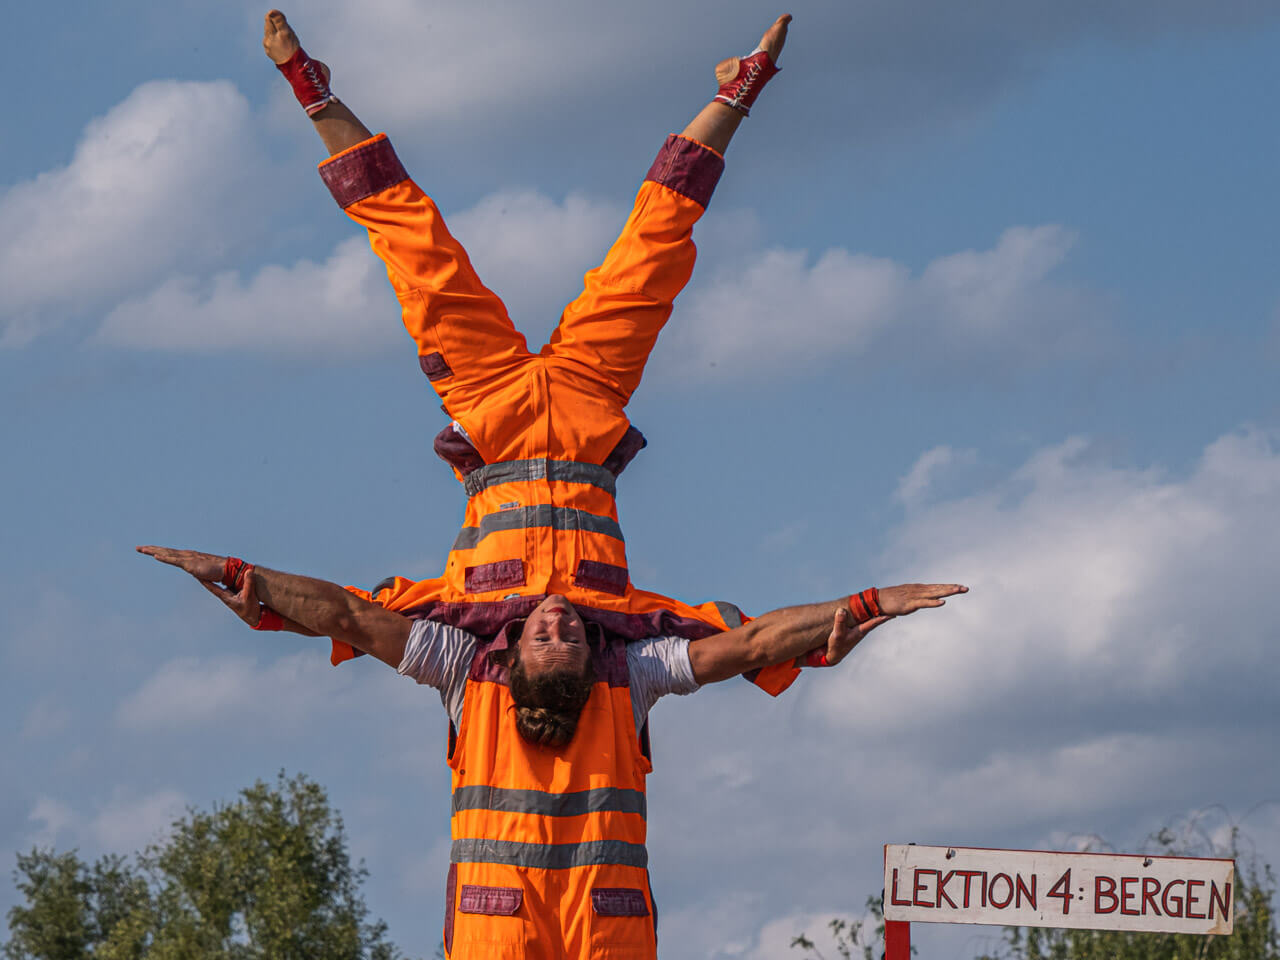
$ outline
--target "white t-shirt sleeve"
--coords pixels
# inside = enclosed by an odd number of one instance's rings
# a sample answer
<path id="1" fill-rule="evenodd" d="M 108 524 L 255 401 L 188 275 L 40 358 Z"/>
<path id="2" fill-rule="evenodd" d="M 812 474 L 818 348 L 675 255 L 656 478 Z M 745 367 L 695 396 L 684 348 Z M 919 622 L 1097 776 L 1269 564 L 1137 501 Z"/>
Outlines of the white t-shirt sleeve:
<path id="1" fill-rule="evenodd" d="M 442 701 L 455 728 L 460 725 L 466 682 L 477 644 L 476 636 L 461 629 L 422 618 L 413 624 L 398 673 L 413 678 L 417 683 L 429 685 L 439 690 Z"/>
<path id="2" fill-rule="evenodd" d="M 658 637 L 628 643 L 626 647 L 630 690 L 637 731 L 642 727 L 649 711 L 661 696 L 668 694 L 687 695 L 699 690 L 699 685 L 694 678 L 688 651 L 689 640 L 678 637 Z"/>

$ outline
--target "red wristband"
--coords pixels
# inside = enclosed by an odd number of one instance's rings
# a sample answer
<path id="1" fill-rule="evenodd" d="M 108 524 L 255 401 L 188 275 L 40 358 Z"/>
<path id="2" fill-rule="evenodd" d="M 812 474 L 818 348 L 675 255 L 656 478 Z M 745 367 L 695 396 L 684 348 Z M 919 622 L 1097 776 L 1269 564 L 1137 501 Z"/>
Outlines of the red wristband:
<path id="1" fill-rule="evenodd" d="M 848 608 L 858 623 L 862 623 L 882 615 L 878 599 L 878 589 L 873 587 L 865 590 L 860 593 L 851 595 L 848 600 Z"/>
<path id="2" fill-rule="evenodd" d="M 307 114 L 311 116 L 336 100 L 329 87 L 327 74 L 318 62 L 311 59 L 300 46 L 293 56 L 287 62 L 275 65 L 289 81 L 295 95 Z"/>
<path id="3" fill-rule="evenodd" d="M 259 622 L 252 628 L 261 631 L 279 631 L 284 629 L 283 618 L 279 613 L 264 605 L 260 609 L 260 617 Z"/>
<path id="4" fill-rule="evenodd" d="M 237 593 L 242 589 L 245 574 L 250 568 L 249 564 L 238 558 L 228 556 L 225 561 L 222 582 L 231 592 Z"/>
<path id="5" fill-rule="evenodd" d="M 824 647 L 809 652 L 806 656 L 805 661 L 806 666 L 813 667 L 825 667 L 829 666 Z"/>

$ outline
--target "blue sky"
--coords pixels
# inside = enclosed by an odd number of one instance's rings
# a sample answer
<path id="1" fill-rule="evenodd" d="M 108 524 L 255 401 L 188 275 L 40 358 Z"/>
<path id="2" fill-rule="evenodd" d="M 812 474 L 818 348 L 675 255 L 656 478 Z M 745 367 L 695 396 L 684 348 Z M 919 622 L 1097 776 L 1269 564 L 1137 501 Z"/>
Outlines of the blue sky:
<path id="1" fill-rule="evenodd" d="M 1280 861 L 1274 594 L 1280 509 L 1280 207 L 1275 182 L 1280 11 L 1262 2 L 989 3 L 800 3 L 779 76 L 731 147 L 726 175 L 697 234 L 702 257 L 629 412 L 651 443 L 620 481 L 620 507 L 635 582 L 691 600 L 729 598 L 752 612 L 905 580 L 963 580 L 973 592 L 943 609 L 884 627 L 839 670 L 810 676 L 778 702 L 736 682 L 655 708 L 650 843 L 665 957 L 779 957 L 791 935 L 876 893 L 882 842 L 1069 848 L 1095 834 L 1128 851 L 1165 822 L 1242 826 L 1264 860 Z M 433 695 L 368 662 L 332 670 L 316 643 L 246 632 L 195 585 L 130 553 L 140 541 L 190 546 L 351 583 L 438 573 L 462 515 L 462 491 L 429 448 L 442 422 L 375 259 L 313 173 L 322 150 L 280 77 L 260 54 L 260 8 L 136 0 L 49 21 L 34 6 L 13 11 L 10 36 L 30 38 L 0 63 L 0 82 L 13 91 L 0 167 L 0 433 L 5 455 L 0 655 L 5 677 L 1 846 L 133 850 L 188 804 L 206 805 L 282 768 L 309 773 L 329 788 L 370 871 L 367 898 L 406 950 L 429 956 L 438 936 L 448 836 L 443 713 Z M 749 48 L 777 10 L 758 3 L 422 6 L 318 0 L 287 9 L 310 52 L 334 66 L 334 89 L 375 129 L 385 129 L 530 338 L 539 343 L 614 235 L 654 151 L 708 98 L 714 61 Z M 938 951 L 969 953 L 981 931 L 929 931 Z"/>

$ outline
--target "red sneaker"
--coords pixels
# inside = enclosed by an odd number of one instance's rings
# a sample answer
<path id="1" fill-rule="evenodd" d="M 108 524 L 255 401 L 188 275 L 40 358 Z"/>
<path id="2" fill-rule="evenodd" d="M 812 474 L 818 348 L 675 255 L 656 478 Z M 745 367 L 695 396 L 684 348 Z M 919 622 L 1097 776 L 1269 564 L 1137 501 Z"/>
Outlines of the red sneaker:
<path id="1" fill-rule="evenodd" d="M 724 103 L 747 116 L 759 93 L 770 79 L 779 71 L 766 51 L 758 49 L 747 57 L 726 59 L 717 65 L 715 73 L 720 87 L 712 101 Z"/>
<path id="2" fill-rule="evenodd" d="M 332 102 L 338 102 L 329 87 L 330 72 L 326 65 L 309 57 L 300 46 L 292 57 L 276 66 L 289 81 L 295 95 L 307 114 L 311 116 Z"/>

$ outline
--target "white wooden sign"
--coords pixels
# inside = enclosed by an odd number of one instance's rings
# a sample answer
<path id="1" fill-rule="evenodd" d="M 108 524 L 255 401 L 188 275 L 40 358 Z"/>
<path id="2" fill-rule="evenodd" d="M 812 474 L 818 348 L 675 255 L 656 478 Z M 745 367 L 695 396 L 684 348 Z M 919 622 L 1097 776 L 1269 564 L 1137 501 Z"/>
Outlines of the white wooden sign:
<path id="1" fill-rule="evenodd" d="M 1229 935 L 1233 930 L 1234 860 L 1052 852 L 891 844 L 885 846 L 884 917 L 890 921 L 964 923 Z"/>

